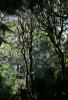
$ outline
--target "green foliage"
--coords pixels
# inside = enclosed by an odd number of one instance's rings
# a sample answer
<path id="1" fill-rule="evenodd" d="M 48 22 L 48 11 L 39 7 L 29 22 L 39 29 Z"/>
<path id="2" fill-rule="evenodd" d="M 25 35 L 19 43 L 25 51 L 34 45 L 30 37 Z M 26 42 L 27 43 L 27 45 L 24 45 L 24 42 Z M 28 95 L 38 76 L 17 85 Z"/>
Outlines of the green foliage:
<path id="1" fill-rule="evenodd" d="M 68 21 L 67 8 L 65 7 L 67 0 L 63 1 L 63 0 L 61 2 L 57 0 L 22 0 L 17 0 L 19 1 L 13 0 L 1 0 L 0 3 L 0 46 L 0 95 L 0 100 L 3 100 L 4 96 L 7 100 L 17 99 L 15 100 L 25 100 L 25 98 L 30 98 L 30 100 L 42 100 L 45 98 L 46 100 L 50 100 L 51 98 L 55 100 L 56 97 L 61 98 L 67 96 L 67 91 L 68 91 L 65 86 L 66 83 L 67 85 L 68 77 L 68 30 L 67 32 L 68 27 L 67 23 Z M 3 13 L 3 11 L 8 13 L 9 14 L 13 14 L 17 11 L 21 16 L 9 16 Z M 63 75 L 64 74 L 65 81 L 61 79 Z M 65 89 L 65 91 L 62 85 L 61 87 L 62 83 L 64 85 Z M 62 70 L 65 72 L 63 73 L 62 74 Z M 24 5 L 21 3 L 24 2 Z M 64 70 L 62 69 L 62 68 L 63 66 Z M 22 9 L 18 9 L 21 8 L 22 6 Z"/>

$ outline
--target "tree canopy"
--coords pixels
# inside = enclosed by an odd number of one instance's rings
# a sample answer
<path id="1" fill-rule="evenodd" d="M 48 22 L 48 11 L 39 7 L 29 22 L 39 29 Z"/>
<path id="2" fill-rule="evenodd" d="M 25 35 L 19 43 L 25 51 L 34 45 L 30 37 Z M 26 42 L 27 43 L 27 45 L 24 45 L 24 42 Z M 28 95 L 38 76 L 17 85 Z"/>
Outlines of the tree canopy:
<path id="1" fill-rule="evenodd" d="M 68 1 L 66 0 L 17 0 L 0 0 L 0 100 L 6 99 L 7 100 L 51 100 L 49 99 L 56 100 L 60 99 L 63 100 L 68 100 L 68 11 Z"/>

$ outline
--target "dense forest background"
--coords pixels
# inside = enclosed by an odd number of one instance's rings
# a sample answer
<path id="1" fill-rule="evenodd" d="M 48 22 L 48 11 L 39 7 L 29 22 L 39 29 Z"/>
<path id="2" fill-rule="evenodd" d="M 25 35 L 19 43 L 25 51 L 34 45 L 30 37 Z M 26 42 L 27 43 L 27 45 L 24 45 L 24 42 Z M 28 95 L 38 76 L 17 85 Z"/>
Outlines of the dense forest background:
<path id="1" fill-rule="evenodd" d="M 68 0 L 0 0 L 0 100 L 49 100 L 60 100 L 58 99 L 64 100 L 68 100 Z"/>

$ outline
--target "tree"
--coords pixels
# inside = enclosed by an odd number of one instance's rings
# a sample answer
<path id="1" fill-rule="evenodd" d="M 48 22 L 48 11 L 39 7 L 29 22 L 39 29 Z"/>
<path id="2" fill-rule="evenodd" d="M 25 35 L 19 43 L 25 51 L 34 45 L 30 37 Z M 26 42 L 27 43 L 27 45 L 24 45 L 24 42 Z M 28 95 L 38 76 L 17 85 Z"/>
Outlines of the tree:
<path id="1" fill-rule="evenodd" d="M 6 87 L 6 85 L 8 86 L 7 89 L 5 87 L 3 92 L 4 95 L 4 91 L 8 90 L 11 92 L 10 95 L 10 96 L 15 98 L 13 99 L 30 100 L 43 100 L 44 98 L 47 100 L 59 98 L 65 98 L 63 97 L 67 96 L 67 77 L 68 75 L 66 74 L 68 62 L 67 55 L 67 27 L 68 29 L 67 22 L 68 17 L 67 10 L 67 0 L 65 0 L 65 2 L 62 0 L 32 0 L 28 0 L 20 1 L 16 2 L 16 0 L 11 1 L 9 0 L 5 0 L 9 2 L 7 4 L 6 1 L 3 5 L 3 2 L 5 1 L 1 0 L 0 6 L 1 16 L 0 23 L 1 21 L 0 30 L 0 37 L 2 37 L 0 44 L 1 44 L 0 49 L 0 69 L 2 76 L 4 79 L 4 86 Z M 12 89 L 8 89 L 9 86 Z M 23 2 L 25 3 L 23 3 L 21 7 L 21 4 Z M 8 8 L 7 6 L 8 4 Z M 10 13 L 10 17 L 9 15 Z"/>

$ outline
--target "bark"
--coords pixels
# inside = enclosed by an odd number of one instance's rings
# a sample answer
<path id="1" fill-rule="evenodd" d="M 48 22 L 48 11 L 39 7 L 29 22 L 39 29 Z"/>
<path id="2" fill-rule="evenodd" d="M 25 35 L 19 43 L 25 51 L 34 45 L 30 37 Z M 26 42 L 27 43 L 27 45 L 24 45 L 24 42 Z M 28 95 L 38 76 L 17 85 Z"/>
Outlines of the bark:
<path id="1" fill-rule="evenodd" d="M 31 25 L 30 30 L 30 38 L 29 49 L 29 53 L 30 65 L 30 74 L 31 86 L 32 98 L 32 100 L 34 100 L 34 94 L 33 81 L 33 73 L 32 75 L 33 69 L 33 62 L 32 53 L 33 49 L 32 45 L 33 39 L 33 22 L 32 24 L 33 21 L 32 20 L 33 16 L 31 14 L 30 21 L 30 25 L 31 23 L 30 27 Z"/>

